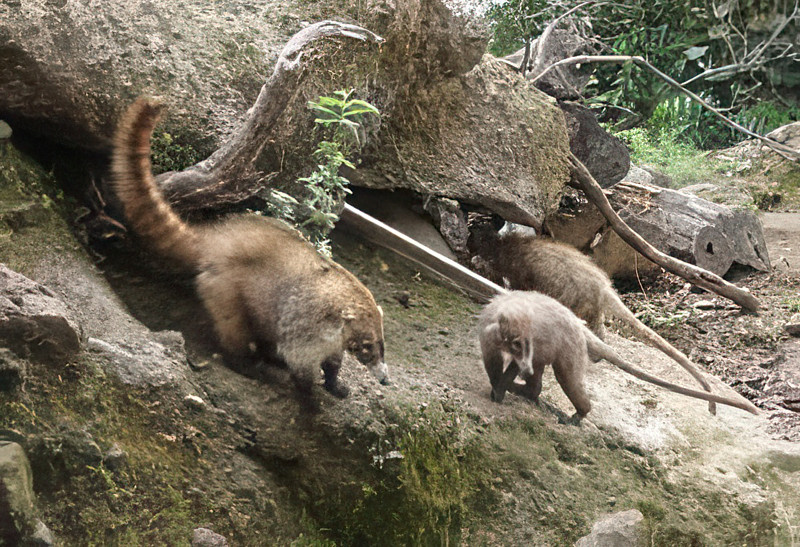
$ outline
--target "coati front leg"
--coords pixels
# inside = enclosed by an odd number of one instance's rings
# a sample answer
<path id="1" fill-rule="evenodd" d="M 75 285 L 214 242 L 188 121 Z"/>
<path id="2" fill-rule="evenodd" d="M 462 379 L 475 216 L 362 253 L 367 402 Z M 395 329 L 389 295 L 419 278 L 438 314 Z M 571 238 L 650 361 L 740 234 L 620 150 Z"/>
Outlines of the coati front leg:
<path id="1" fill-rule="evenodd" d="M 538 404 L 539 395 L 540 395 L 542 387 L 542 378 L 544 367 L 542 366 L 535 366 L 533 374 L 525 378 L 526 383 L 523 385 L 514 384 L 513 388 L 513 392 L 520 396 L 524 397 Z"/>
<path id="2" fill-rule="evenodd" d="M 515 380 L 519 373 L 520 369 L 516 361 L 512 360 L 508 365 L 503 373 L 497 381 L 496 385 L 494 385 L 491 394 L 491 398 L 494 402 L 501 403 L 504 399 L 506 391 L 510 391 L 514 392 L 516 388 Z"/>
<path id="3" fill-rule="evenodd" d="M 346 398 L 349 394 L 349 388 L 342 382 L 338 378 L 338 374 L 341 366 L 342 356 L 334 356 L 326 359 L 322 364 L 322 368 L 324 375 L 324 385 L 325 389 L 337 398 Z"/>

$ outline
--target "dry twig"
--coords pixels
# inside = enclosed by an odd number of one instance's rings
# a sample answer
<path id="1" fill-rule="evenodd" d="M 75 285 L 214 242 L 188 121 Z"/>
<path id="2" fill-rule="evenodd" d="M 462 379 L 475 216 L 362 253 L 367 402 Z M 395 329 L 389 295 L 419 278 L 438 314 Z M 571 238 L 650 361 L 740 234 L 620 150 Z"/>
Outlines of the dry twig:
<path id="1" fill-rule="evenodd" d="M 570 154 L 570 160 L 573 173 L 573 185 L 584 192 L 587 197 L 600 211 L 608 221 L 614 231 L 627 243 L 641 254 L 653 262 L 699 287 L 718 294 L 735 302 L 748 312 L 757 313 L 760 306 L 759 301 L 750 293 L 724 280 L 716 274 L 674 258 L 656 249 L 623 221 L 612 208 L 602 189 L 586 168 L 574 154 Z"/>

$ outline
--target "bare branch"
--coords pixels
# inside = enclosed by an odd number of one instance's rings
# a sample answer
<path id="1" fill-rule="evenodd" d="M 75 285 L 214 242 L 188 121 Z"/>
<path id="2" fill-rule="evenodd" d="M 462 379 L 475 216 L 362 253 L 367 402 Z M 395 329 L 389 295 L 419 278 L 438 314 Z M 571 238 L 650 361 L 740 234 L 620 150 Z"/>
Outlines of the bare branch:
<path id="1" fill-rule="evenodd" d="M 572 64 L 603 62 L 619 63 L 624 62 L 632 62 L 638 66 L 648 69 L 671 86 L 680 91 L 722 120 L 731 127 L 751 137 L 759 140 L 784 158 L 794 162 L 800 162 L 800 152 L 790 147 L 749 130 L 727 117 L 711 106 L 696 94 L 686 88 L 669 76 L 662 72 L 640 56 L 609 55 L 605 56 L 590 56 L 586 55 L 567 58 L 552 64 L 531 81 L 534 83 L 556 67 Z"/>
<path id="2" fill-rule="evenodd" d="M 711 272 L 669 256 L 653 247 L 619 217 L 610 204 L 602 189 L 586 168 L 574 154 L 570 153 L 570 159 L 573 175 L 573 185 L 584 192 L 586 196 L 599 210 L 608 221 L 613 230 L 627 243 L 645 257 L 667 270 L 704 289 L 714 292 L 735 302 L 744 308 L 747 312 L 757 313 L 760 306 L 759 301 L 749 292 L 739 288 Z"/>
<path id="3" fill-rule="evenodd" d="M 293 36 L 282 51 L 272 73 L 262 87 L 255 104 L 249 110 L 245 119 L 230 138 L 208 158 L 193 166 L 179 172 L 164 173 L 157 178 L 158 183 L 173 207 L 184 212 L 205 208 L 210 203 L 242 201 L 258 192 L 274 174 L 259 172 L 255 165 L 255 161 L 266 143 L 268 135 L 277 122 L 305 76 L 302 62 L 308 46 L 321 39 L 332 37 L 344 37 L 372 43 L 382 43 L 383 38 L 359 26 L 333 21 L 323 21 L 308 26 Z"/>

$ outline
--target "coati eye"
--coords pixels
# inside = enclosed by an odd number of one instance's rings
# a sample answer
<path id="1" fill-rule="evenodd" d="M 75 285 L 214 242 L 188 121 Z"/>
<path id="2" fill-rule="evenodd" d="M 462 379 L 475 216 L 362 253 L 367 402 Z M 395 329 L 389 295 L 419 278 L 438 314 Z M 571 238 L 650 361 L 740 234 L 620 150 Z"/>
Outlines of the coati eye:
<path id="1" fill-rule="evenodd" d="M 511 345 L 512 349 L 516 351 L 522 351 L 522 344 L 519 338 L 512 340 Z"/>

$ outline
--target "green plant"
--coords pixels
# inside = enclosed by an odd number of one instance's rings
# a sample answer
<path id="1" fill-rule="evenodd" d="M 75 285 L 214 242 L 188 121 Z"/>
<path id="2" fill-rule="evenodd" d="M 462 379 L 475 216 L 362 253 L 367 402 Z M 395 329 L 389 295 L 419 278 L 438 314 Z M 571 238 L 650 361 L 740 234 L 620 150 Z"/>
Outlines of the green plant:
<path id="1" fill-rule="evenodd" d="M 379 115 L 379 111 L 372 105 L 365 101 L 352 98 L 353 90 L 334 92 L 334 97 L 322 96 L 316 101 L 309 101 L 308 106 L 318 115 L 314 122 L 328 134 L 326 138 L 320 141 L 313 157 L 318 162 L 316 170 L 309 176 L 297 179 L 304 184 L 308 194 L 304 204 L 305 208 L 310 209 L 300 226 L 320 251 L 328 252 L 328 241 L 325 236 L 333 227 L 338 218 L 337 208 L 344 198 L 350 192 L 348 188 L 349 180 L 338 173 L 342 165 L 354 170 L 356 166 L 347 158 L 361 150 L 362 140 L 360 134 L 362 130 L 361 119 L 367 115 Z"/>
<path id="2" fill-rule="evenodd" d="M 706 153 L 701 150 L 681 135 L 679 128 L 666 125 L 656 129 L 635 128 L 615 133 L 629 146 L 631 154 L 631 161 L 635 164 L 653 166 L 671 178 L 673 188 L 677 188 L 696 183 L 714 179 L 722 168 L 719 162 L 707 157 Z"/>
<path id="3" fill-rule="evenodd" d="M 153 170 L 155 174 L 171 171 L 180 171 L 200 161 L 201 155 L 197 150 L 190 145 L 182 143 L 176 139 L 169 133 L 162 131 L 158 131 L 153 134 L 151 142 Z"/>

